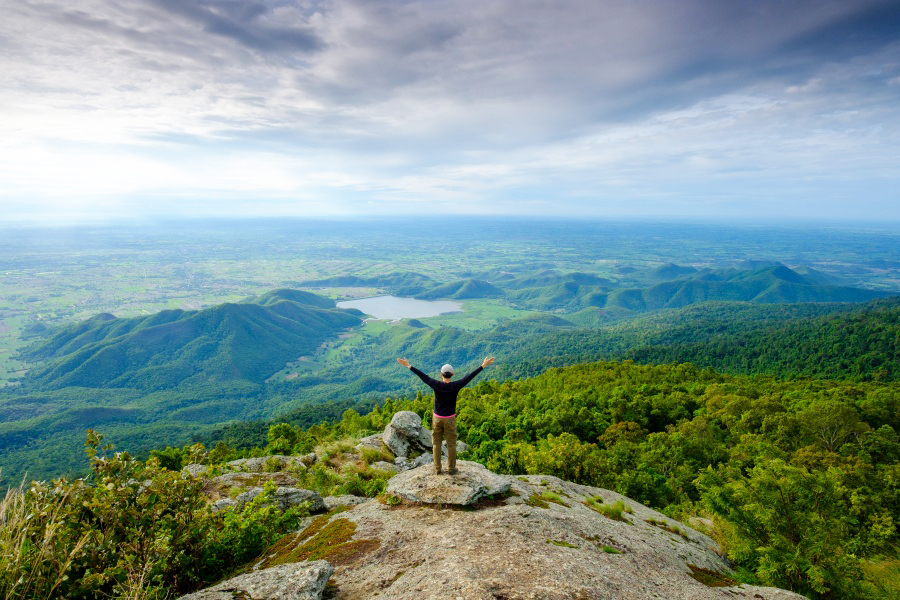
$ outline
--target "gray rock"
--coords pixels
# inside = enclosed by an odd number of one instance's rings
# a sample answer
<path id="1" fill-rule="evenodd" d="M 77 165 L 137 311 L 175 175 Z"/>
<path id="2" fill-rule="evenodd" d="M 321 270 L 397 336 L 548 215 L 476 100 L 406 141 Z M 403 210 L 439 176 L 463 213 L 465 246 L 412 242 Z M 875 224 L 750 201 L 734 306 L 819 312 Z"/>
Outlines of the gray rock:
<path id="1" fill-rule="evenodd" d="M 369 448 L 379 450 L 382 448 L 383 444 L 382 434 L 374 434 L 359 439 L 356 449 L 358 452 L 364 448 Z"/>
<path id="2" fill-rule="evenodd" d="M 505 493 L 509 491 L 511 484 L 509 480 L 493 473 L 478 463 L 467 461 L 457 461 L 457 474 L 452 476 L 447 474 L 435 475 L 432 465 L 421 466 L 401 473 L 391 478 L 388 484 L 387 493 L 410 501 L 431 504 L 446 504 L 469 505 L 486 496 Z"/>
<path id="3" fill-rule="evenodd" d="M 190 476 L 195 478 L 204 475 L 206 475 L 208 471 L 208 467 L 205 465 L 193 463 L 186 466 L 182 468 L 182 472 L 186 473 Z"/>
<path id="4" fill-rule="evenodd" d="M 413 459 L 401 457 L 396 459 L 394 465 L 398 471 L 404 471 L 417 468 L 429 464 L 433 464 L 433 456 L 430 450 Z M 469 449 L 468 445 L 461 441 L 457 441 L 457 455 Z M 446 461 L 448 454 L 446 441 L 443 441 L 442 452 L 444 467 L 446 469 Z"/>
<path id="5" fill-rule="evenodd" d="M 456 445 L 457 455 L 469 450 L 469 446 L 464 442 L 457 440 Z M 448 453 L 447 441 L 445 439 L 442 443 L 442 454 L 445 458 Z"/>
<path id="6" fill-rule="evenodd" d="M 352 495 L 344 495 L 342 496 L 330 496 L 323 498 L 325 509 L 329 511 L 337 507 L 344 506 L 355 506 L 371 500 L 369 498 Z"/>
<path id="7" fill-rule="evenodd" d="M 327 561 L 320 560 L 312 562 L 286 564 L 259 571 L 255 571 L 233 578 L 201 591 L 183 596 L 179 600 L 233 600 L 238 597 L 255 600 L 321 600 L 326 584 L 334 569 Z"/>
<path id="8" fill-rule="evenodd" d="M 373 469 L 392 472 L 398 472 L 399 470 L 398 465 L 384 461 L 378 461 L 370 465 Z"/>
<path id="9" fill-rule="evenodd" d="M 288 487 L 296 486 L 297 480 L 293 475 L 285 472 L 267 473 L 255 473 L 235 472 L 233 473 L 228 473 L 212 478 L 212 483 L 221 488 L 241 488 L 260 487 L 269 481 L 273 481 L 276 485 Z"/>
<path id="10" fill-rule="evenodd" d="M 647 507 L 609 490 L 574 484 L 549 476 L 494 476 L 509 483 L 511 495 L 476 510 L 449 510 L 434 506 L 409 506 L 399 509 L 373 500 L 331 517 L 329 521 L 346 520 L 354 525 L 351 547 L 336 567 L 333 579 L 339 585 L 334 597 L 431 600 L 444 599 L 486 600 L 501 598 L 528 600 L 740 600 L 805 600 L 800 595 L 775 588 L 744 586 L 708 587 L 692 577 L 691 565 L 727 576 L 729 565 L 712 539 Z M 608 505 L 621 500 L 630 511 L 623 514 L 631 523 L 611 519 L 584 504 L 599 497 Z M 539 501 L 538 495 L 552 491 L 554 501 Z M 660 528 L 659 523 L 680 527 L 681 533 Z M 416 474 L 412 471 L 398 475 L 394 479 Z"/>
<path id="11" fill-rule="evenodd" d="M 238 501 L 228 498 L 217 500 L 217 501 L 213 503 L 211 508 L 214 513 L 223 510 L 230 507 L 233 508 L 238 506 Z"/>
<path id="12" fill-rule="evenodd" d="M 308 490 L 291 487 L 277 487 L 273 497 L 273 502 L 280 510 L 285 511 L 290 508 L 307 502 L 311 504 L 309 509 L 311 513 L 320 512 L 325 511 L 325 505 L 321 496 L 316 492 Z M 242 511 L 247 504 L 263 492 L 263 487 L 253 487 L 237 496 L 236 500 L 237 504 L 236 510 Z"/>
<path id="13" fill-rule="evenodd" d="M 395 459 L 395 466 L 398 471 L 405 471 L 423 466 L 427 464 L 433 464 L 433 457 L 431 453 L 424 453 L 413 459 L 403 458 L 399 458 Z"/>
<path id="14" fill-rule="evenodd" d="M 430 431 L 423 427 L 419 415 L 411 411 L 400 411 L 394 415 L 391 421 L 382 434 L 382 441 L 396 457 L 406 457 L 412 451 L 430 451 L 432 446 Z"/>
<path id="15" fill-rule="evenodd" d="M 290 466 L 301 467 L 307 467 L 315 462 L 317 456 L 313 453 L 302 456 L 295 456 L 277 455 L 239 459 L 226 463 L 225 468 L 232 471 L 242 472 L 259 473 L 266 472 L 268 467 L 274 467 L 275 470 L 280 471 Z"/>
<path id="16" fill-rule="evenodd" d="M 225 468 L 233 471 L 244 472 L 259 473 L 264 471 L 266 462 L 269 457 L 255 457 L 249 458 L 239 459 L 226 463 Z"/>

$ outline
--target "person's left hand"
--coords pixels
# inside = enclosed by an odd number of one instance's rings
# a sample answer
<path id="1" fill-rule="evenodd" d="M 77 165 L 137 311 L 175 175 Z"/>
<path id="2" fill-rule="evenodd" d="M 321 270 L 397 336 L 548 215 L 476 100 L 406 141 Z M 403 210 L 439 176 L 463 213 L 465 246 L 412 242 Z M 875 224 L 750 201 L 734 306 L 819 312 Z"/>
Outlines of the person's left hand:
<path id="1" fill-rule="evenodd" d="M 495 358 L 493 357 L 488 357 L 490 358 L 485 358 L 482 364 L 482 368 L 488 366 L 494 362 Z"/>

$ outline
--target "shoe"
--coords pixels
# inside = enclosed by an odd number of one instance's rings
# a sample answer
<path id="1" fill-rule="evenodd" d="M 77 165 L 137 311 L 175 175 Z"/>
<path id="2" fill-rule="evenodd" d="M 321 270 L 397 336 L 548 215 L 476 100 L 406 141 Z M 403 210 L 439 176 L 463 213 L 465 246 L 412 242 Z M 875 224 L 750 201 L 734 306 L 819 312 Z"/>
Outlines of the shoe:
<path id="1" fill-rule="evenodd" d="M 434 474 L 437 475 L 441 475 L 443 470 L 435 468 L 434 470 Z"/>
<path id="2" fill-rule="evenodd" d="M 457 474 L 457 469 L 455 468 L 451 468 L 453 469 L 449 469 L 448 472 L 450 475 L 454 475 Z"/>

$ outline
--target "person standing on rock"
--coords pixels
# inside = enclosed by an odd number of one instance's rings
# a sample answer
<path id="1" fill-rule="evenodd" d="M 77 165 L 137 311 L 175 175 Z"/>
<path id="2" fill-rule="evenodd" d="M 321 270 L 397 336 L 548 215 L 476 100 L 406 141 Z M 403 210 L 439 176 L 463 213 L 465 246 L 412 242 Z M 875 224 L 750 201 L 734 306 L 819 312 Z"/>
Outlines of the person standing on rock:
<path id="1" fill-rule="evenodd" d="M 459 391 L 464 387 L 487 366 L 493 363 L 494 357 L 484 359 L 483 364 L 458 381 L 450 381 L 454 374 L 453 366 L 446 364 L 441 369 L 442 381 L 435 380 L 411 365 L 406 358 L 397 358 L 398 363 L 409 369 L 435 392 L 435 400 L 432 423 L 433 458 L 436 474 L 441 474 L 442 470 L 441 455 L 442 441 L 446 438 L 448 449 L 448 473 L 452 475 L 456 473 L 456 402 Z"/>

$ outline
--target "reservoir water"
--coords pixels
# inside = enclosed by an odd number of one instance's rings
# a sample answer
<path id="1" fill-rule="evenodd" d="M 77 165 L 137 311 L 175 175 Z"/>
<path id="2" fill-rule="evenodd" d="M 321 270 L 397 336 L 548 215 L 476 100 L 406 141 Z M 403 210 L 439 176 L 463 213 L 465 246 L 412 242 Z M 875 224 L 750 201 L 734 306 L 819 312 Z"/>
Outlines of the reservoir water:
<path id="1" fill-rule="evenodd" d="M 462 303 L 444 300 L 440 301 L 429 301 L 388 295 L 361 299 L 337 302 L 337 306 L 341 308 L 355 308 L 378 319 L 423 318 L 454 312 L 462 311 Z"/>

